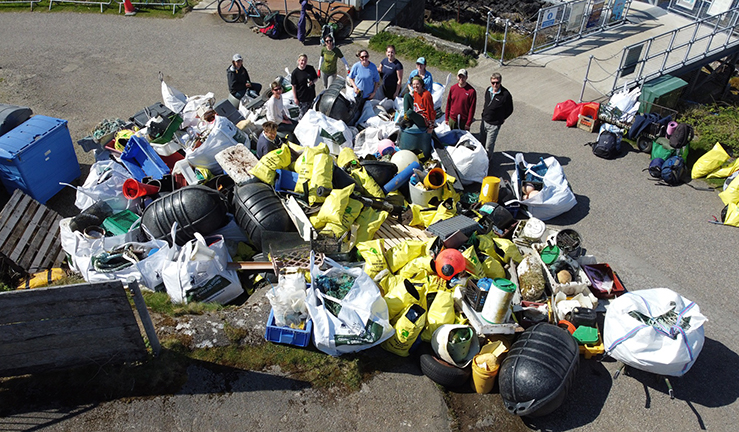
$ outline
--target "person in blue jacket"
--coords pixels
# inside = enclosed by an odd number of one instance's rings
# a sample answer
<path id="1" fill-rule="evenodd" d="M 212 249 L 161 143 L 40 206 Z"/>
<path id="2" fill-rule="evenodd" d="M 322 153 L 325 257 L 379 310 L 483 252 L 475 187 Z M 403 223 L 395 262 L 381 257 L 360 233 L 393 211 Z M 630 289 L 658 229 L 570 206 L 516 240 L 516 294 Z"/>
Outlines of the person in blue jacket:
<path id="1" fill-rule="evenodd" d="M 408 79 L 407 84 L 407 89 L 409 92 L 413 92 L 412 84 L 412 80 L 415 76 L 419 76 L 423 79 L 424 83 L 424 88 L 428 91 L 432 91 L 433 87 L 433 81 L 432 74 L 426 70 L 426 59 L 423 57 L 419 57 L 416 62 L 416 69 L 411 72 Z"/>

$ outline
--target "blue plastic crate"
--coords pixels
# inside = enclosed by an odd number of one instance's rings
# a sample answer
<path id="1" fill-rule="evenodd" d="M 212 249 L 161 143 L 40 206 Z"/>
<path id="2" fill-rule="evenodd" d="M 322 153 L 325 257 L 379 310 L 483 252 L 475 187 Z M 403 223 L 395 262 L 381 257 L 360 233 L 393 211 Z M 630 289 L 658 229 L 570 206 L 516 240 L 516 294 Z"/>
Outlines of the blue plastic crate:
<path id="1" fill-rule="evenodd" d="M 37 114 L 0 137 L 0 176 L 8 192 L 12 194 L 15 189 L 20 189 L 37 201 L 43 204 L 63 188 L 60 182 L 70 183 L 82 175 L 66 121 Z"/>
<path id="2" fill-rule="evenodd" d="M 162 179 L 164 175 L 169 174 L 170 170 L 146 139 L 138 136 L 132 136 L 129 140 L 125 148 L 120 157 L 121 161 L 131 174 L 135 180 L 140 181 L 145 177 L 150 177 L 154 179 Z"/>
<path id="3" fill-rule="evenodd" d="M 288 170 L 276 169 L 275 191 L 280 192 L 294 191 L 299 177 L 298 173 Z"/>
<path id="4" fill-rule="evenodd" d="M 312 331 L 312 321 L 308 319 L 304 330 L 294 329 L 287 327 L 278 327 L 275 323 L 273 310 L 271 310 L 268 319 L 265 332 L 265 339 L 270 342 L 294 345 L 301 347 L 306 347 L 310 342 Z"/>

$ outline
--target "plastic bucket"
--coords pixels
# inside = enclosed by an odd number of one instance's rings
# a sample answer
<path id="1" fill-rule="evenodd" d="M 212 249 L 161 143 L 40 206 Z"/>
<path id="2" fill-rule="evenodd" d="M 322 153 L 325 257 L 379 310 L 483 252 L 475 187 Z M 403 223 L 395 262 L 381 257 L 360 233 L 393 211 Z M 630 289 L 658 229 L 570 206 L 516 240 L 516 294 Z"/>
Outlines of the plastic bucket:
<path id="1" fill-rule="evenodd" d="M 495 278 L 489 292 L 481 313 L 483 319 L 491 323 L 498 324 L 505 323 L 509 317 L 510 311 L 510 302 L 516 288 L 515 284 L 510 280 L 503 278 Z"/>
<path id="2" fill-rule="evenodd" d="M 500 182 L 500 178 L 493 176 L 488 176 L 483 179 L 481 190 L 479 197 L 479 202 L 483 203 L 492 202 L 496 202 L 497 204 L 498 199 Z"/>
<path id="3" fill-rule="evenodd" d="M 482 363 L 484 367 L 478 363 L 478 359 L 482 356 L 478 355 L 473 359 L 472 366 L 472 381 L 474 390 L 479 394 L 485 394 L 490 392 L 494 386 L 495 380 L 498 374 L 499 365 L 497 364 L 491 366 L 486 363 Z"/>
<path id="4" fill-rule="evenodd" d="M 399 149 L 409 150 L 417 154 L 423 154 L 424 159 L 430 157 L 432 150 L 432 136 L 424 130 L 420 129 L 414 125 L 414 126 L 405 129 L 401 129 L 398 143 Z"/>
<path id="5" fill-rule="evenodd" d="M 442 189 L 426 190 L 422 190 L 421 188 L 411 185 L 409 188 L 409 193 L 412 203 L 421 206 L 425 208 L 430 207 L 429 202 L 434 198 L 438 198 L 440 201 L 442 196 L 443 191 Z"/>

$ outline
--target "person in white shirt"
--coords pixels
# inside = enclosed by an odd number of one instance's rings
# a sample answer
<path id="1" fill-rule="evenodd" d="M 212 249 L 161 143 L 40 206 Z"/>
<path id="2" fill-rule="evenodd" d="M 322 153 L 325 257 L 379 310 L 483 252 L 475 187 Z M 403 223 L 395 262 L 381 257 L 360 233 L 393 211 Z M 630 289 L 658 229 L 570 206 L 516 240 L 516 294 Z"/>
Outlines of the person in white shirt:
<path id="1" fill-rule="evenodd" d="M 265 104 L 266 116 L 267 120 L 276 123 L 278 126 L 277 131 L 284 133 L 292 132 L 297 124 L 291 120 L 285 111 L 282 98 L 282 86 L 277 82 L 272 82 L 271 87 L 272 95 Z"/>

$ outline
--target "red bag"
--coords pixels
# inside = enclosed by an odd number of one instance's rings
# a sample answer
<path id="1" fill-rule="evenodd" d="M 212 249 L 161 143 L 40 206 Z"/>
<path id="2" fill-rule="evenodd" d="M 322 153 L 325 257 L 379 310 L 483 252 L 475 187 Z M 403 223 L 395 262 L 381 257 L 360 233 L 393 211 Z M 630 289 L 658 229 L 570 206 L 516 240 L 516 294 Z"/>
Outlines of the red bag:
<path id="1" fill-rule="evenodd" d="M 586 102 L 582 102 L 582 103 L 577 104 L 575 108 L 570 112 L 567 118 L 566 125 L 568 127 L 572 127 L 576 126 L 583 106 L 587 104 Z"/>
<path id="2" fill-rule="evenodd" d="M 578 105 L 572 100 L 568 100 L 563 102 L 558 103 L 555 107 L 552 119 L 552 121 L 563 121 L 567 119 L 570 112 Z"/>

